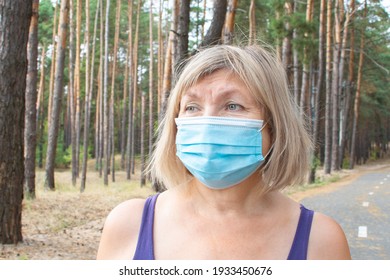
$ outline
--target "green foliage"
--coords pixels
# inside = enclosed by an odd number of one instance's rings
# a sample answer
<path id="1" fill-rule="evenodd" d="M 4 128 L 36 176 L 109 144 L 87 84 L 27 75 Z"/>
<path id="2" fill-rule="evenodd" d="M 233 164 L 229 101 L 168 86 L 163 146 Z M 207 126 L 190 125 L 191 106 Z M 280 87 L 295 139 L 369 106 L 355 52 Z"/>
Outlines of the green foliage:
<path id="1" fill-rule="evenodd" d="M 191 53 L 200 43 L 201 38 L 202 26 L 205 22 L 205 20 L 203 20 L 203 7 L 202 0 L 192 0 L 193 4 L 191 4 L 190 15 L 190 19 L 191 17 L 189 28 L 190 32 L 189 33 L 189 53 Z"/>
<path id="2" fill-rule="evenodd" d="M 390 96 L 388 87 L 390 74 L 390 48 L 388 31 L 390 28 L 389 14 L 378 4 L 372 3 L 368 9 L 367 20 L 360 20 L 359 17 L 356 21 L 357 36 L 356 41 L 360 42 L 361 31 L 364 31 L 365 40 L 364 55 L 364 64 L 361 89 L 362 90 L 359 123 L 360 129 L 364 135 L 366 143 L 375 143 L 374 147 L 370 151 L 370 159 L 377 159 L 379 156 L 379 145 L 390 142 L 389 126 L 390 110 Z M 363 11 L 359 9 L 358 14 L 361 15 Z"/>
<path id="3" fill-rule="evenodd" d="M 51 0 L 41 0 L 39 4 L 39 12 L 38 25 L 39 43 L 42 45 L 46 45 L 46 46 L 52 43 L 52 37 L 54 13 L 54 8 L 51 2 Z"/>
<path id="4" fill-rule="evenodd" d="M 313 156 L 312 158 L 311 165 L 311 169 L 315 170 L 320 166 L 321 162 L 318 156 Z"/>
<path id="5" fill-rule="evenodd" d="M 317 56 L 318 46 L 318 41 L 317 37 L 318 31 L 318 21 L 315 17 L 310 23 L 306 21 L 306 10 L 300 10 L 291 16 L 291 25 L 293 29 L 295 29 L 297 34 L 295 39 L 292 40 L 293 45 L 294 49 L 298 50 L 299 59 L 303 60 L 303 51 L 306 47 L 308 57 L 306 58 L 310 61 Z"/>
<path id="6" fill-rule="evenodd" d="M 21 256 L 18 252 L 17 257 L 18 255 L 18 260 L 29 260 L 29 257 L 25 254 L 21 254 Z"/>
<path id="7" fill-rule="evenodd" d="M 60 130 L 58 139 L 57 144 L 56 154 L 55 161 L 55 167 L 58 168 L 69 168 L 71 161 L 71 148 L 69 147 L 65 147 L 65 144 L 63 140 L 63 134 L 64 134 L 63 130 Z M 42 145 L 43 165 L 45 164 L 47 148 L 47 136 L 48 132 L 47 128 L 48 126 L 47 121 L 45 121 L 44 130 L 42 134 L 42 138 L 38 138 L 38 143 L 36 144 L 42 143 Z M 40 152 L 39 146 L 36 150 L 36 158 L 38 161 L 40 156 L 41 150 Z"/>
<path id="8" fill-rule="evenodd" d="M 63 146 L 65 146 L 63 142 L 62 141 L 58 141 L 56 153 L 55 164 L 56 168 L 69 168 L 71 161 L 71 147 L 66 148 Z"/>
<path id="9" fill-rule="evenodd" d="M 273 4 L 274 0 L 255 0 L 256 14 L 256 28 L 257 40 L 263 42 L 272 43 L 274 39 L 269 29 L 270 21 L 275 17 Z M 249 25 L 249 16 L 250 0 L 242 0 L 238 2 L 238 8 L 236 12 L 235 21 L 235 33 L 236 42 L 241 43 L 245 43 L 248 41 Z"/>
<path id="10" fill-rule="evenodd" d="M 349 169 L 350 167 L 350 159 L 349 157 L 345 157 L 343 160 L 342 165 L 342 169 Z"/>

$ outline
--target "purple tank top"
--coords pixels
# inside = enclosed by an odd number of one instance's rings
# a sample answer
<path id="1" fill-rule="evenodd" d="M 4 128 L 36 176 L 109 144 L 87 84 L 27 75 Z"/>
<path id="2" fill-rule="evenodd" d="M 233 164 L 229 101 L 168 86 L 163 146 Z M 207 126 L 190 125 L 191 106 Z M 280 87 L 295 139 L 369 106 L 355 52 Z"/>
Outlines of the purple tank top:
<path id="1" fill-rule="evenodd" d="M 136 260 L 155 260 L 154 252 L 153 233 L 154 214 L 155 206 L 158 194 L 146 198 L 141 224 L 136 250 L 133 259 Z M 287 260 L 307 260 L 307 254 L 308 244 L 314 212 L 305 208 L 302 204 L 301 206 L 301 210 L 298 224 L 293 242 Z"/>

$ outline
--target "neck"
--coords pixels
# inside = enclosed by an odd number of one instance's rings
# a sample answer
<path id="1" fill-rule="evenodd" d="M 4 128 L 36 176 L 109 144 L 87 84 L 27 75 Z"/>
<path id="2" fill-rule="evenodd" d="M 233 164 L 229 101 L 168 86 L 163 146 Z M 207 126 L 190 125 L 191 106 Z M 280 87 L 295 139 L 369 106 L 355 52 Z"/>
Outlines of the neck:
<path id="1" fill-rule="evenodd" d="M 194 211 L 198 214 L 205 216 L 225 217 L 262 214 L 269 206 L 269 203 L 272 196 L 270 193 L 263 194 L 262 188 L 258 183 L 258 177 L 255 178 L 251 176 L 244 182 L 229 188 L 216 190 L 211 189 L 194 179 L 189 185 L 188 191 L 191 198 Z"/>

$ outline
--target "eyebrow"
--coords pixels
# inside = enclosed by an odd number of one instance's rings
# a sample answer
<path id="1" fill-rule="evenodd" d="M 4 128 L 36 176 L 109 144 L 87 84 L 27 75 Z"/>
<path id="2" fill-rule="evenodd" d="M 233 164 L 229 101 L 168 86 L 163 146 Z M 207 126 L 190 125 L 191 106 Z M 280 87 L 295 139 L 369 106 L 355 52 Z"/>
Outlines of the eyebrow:
<path id="1" fill-rule="evenodd" d="M 199 94 L 193 91 L 187 91 L 182 95 L 182 99 L 184 97 L 198 97 L 199 95 Z"/>
<path id="2" fill-rule="evenodd" d="M 230 88 L 218 91 L 218 96 L 226 96 L 228 97 L 234 94 L 238 94 L 243 96 L 241 92 L 236 88 L 234 87 L 232 87 Z M 196 91 L 189 90 L 182 95 L 182 98 L 186 97 L 193 98 L 199 98 L 203 96 L 203 93 L 200 93 Z"/>

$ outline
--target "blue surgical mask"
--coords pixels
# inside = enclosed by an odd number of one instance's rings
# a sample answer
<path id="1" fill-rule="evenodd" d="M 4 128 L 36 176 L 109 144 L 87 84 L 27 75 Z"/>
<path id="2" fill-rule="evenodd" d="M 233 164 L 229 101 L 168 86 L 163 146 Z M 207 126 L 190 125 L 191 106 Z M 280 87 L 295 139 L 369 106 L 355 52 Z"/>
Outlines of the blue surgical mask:
<path id="1" fill-rule="evenodd" d="M 192 175 L 205 185 L 214 189 L 224 189 L 235 185 L 243 181 L 251 175 L 257 170 L 264 160 L 262 153 L 262 138 L 261 131 L 263 127 L 263 120 L 219 117 L 187 117 L 187 118 L 175 118 L 178 130 L 176 140 L 177 155 Z"/>

